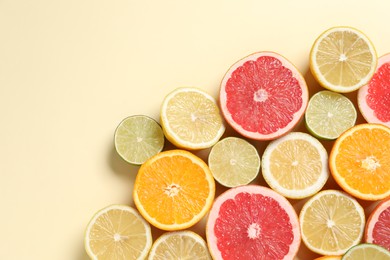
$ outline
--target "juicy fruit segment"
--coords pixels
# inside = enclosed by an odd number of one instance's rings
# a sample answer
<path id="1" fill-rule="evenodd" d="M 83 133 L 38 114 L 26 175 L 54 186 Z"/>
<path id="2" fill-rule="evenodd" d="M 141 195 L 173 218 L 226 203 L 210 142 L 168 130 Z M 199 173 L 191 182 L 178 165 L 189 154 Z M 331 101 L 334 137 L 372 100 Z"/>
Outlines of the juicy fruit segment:
<path id="1" fill-rule="evenodd" d="M 379 200 L 385 198 L 390 195 L 390 155 L 389 151 L 390 143 L 390 129 L 380 124 L 361 124 L 353 127 L 346 131 L 337 139 L 332 148 L 329 158 L 329 163 L 331 172 L 335 180 L 345 191 L 358 198 L 366 200 Z"/>
<path id="2" fill-rule="evenodd" d="M 386 260 L 390 259 L 390 251 L 389 251 L 382 247 L 378 246 L 374 244 L 370 244 L 366 243 L 368 244 L 360 244 L 353 247 L 342 257 L 342 260 L 357 260 L 355 259 L 364 260 Z"/>
<path id="3" fill-rule="evenodd" d="M 265 187 L 254 185 L 246 185 L 227 190 L 216 199 L 211 210 L 207 221 L 206 230 L 206 236 L 210 252 L 214 259 L 258 259 L 259 255 L 266 259 L 293 259 L 298 250 L 300 243 L 300 235 L 298 218 L 293 208 L 287 199 L 270 189 Z"/>
<path id="4" fill-rule="evenodd" d="M 360 88 L 358 92 L 358 106 L 361 113 L 368 123 L 380 123 L 390 127 L 390 59 L 390 53 L 379 58 L 377 67 L 376 71 L 374 75 L 371 79 L 368 84 Z"/>
<path id="5" fill-rule="evenodd" d="M 365 229 L 365 241 L 368 243 L 373 243 L 381 246 L 390 251 L 390 198 L 387 198 L 379 203 L 370 215 L 367 221 Z"/>
<path id="6" fill-rule="evenodd" d="M 85 236 L 85 247 L 87 252 L 91 259 L 111 260 L 112 259 L 145 259 L 152 244 L 152 238 L 150 226 L 141 216 L 136 210 L 128 206 L 122 205 L 112 205 L 98 211 L 88 224 Z"/>
<path id="7" fill-rule="evenodd" d="M 147 116 L 141 115 L 136 115 L 125 118 L 118 126 L 115 132 L 114 142 L 117 153 L 126 161 L 132 164 L 139 165 L 146 161 L 148 159 L 162 150 L 164 145 L 164 135 L 161 126 L 153 119 Z"/>
<path id="8" fill-rule="evenodd" d="M 220 99 L 221 109 L 226 120 L 234 129 L 242 135 L 249 138 L 259 140 L 269 140 L 274 139 L 290 131 L 301 119 L 307 106 L 308 96 L 308 91 L 305 80 L 296 68 L 286 59 L 278 54 L 270 52 L 259 52 L 251 55 L 235 63 L 227 72 L 222 81 L 220 91 Z"/>
<path id="9" fill-rule="evenodd" d="M 317 38 L 312 47 L 310 55 L 310 68 L 313 75 L 316 79 L 323 87 L 336 92 L 344 93 L 351 92 L 358 89 L 367 83 L 374 74 L 377 63 L 377 58 L 375 49 L 373 45 L 366 35 L 354 28 L 348 27 L 333 27 L 324 32 Z"/>
<path id="10" fill-rule="evenodd" d="M 208 164 L 215 179 L 222 185 L 228 187 L 234 187 L 248 184 L 255 179 L 259 172 L 260 168 L 260 157 L 255 147 L 244 139 L 235 137 L 228 137 L 220 141 L 213 146 L 209 154 L 208 160 Z"/>
<path id="11" fill-rule="evenodd" d="M 342 192 L 335 190 L 323 190 L 315 195 L 306 202 L 301 210 L 299 218 L 302 235 L 302 239 L 305 244 L 311 251 L 324 255 L 343 255 L 350 247 L 359 243 L 362 238 L 365 220 L 364 210 L 355 199 Z"/>
<path id="12" fill-rule="evenodd" d="M 271 142 L 266 148 L 263 154 L 262 161 L 262 173 L 265 180 L 271 188 L 286 197 L 298 199 L 311 196 L 318 192 L 324 185 L 329 177 L 328 164 L 328 157 L 327 152 L 323 146 L 318 140 L 306 133 L 292 132 L 284 136 Z"/>
<path id="13" fill-rule="evenodd" d="M 212 260 L 212 259 L 209 253 L 206 243 L 202 237 L 195 233 L 187 230 L 188 231 L 183 231 L 169 232 L 162 235 L 155 241 L 150 251 L 148 259 L 151 260 L 182 259 Z"/>
<path id="14" fill-rule="evenodd" d="M 225 131 L 225 127 L 217 104 L 213 97 L 198 88 L 190 87 L 185 88 L 177 88 L 165 97 L 161 110 L 161 121 L 164 132 L 168 140 L 178 147 L 188 149 L 201 149 L 210 147 L 217 142 Z"/>
<path id="15" fill-rule="evenodd" d="M 178 230 L 187 228 L 195 224 L 207 213 L 211 206 L 215 193 L 215 182 L 207 164 L 198 157 L 190 152 L 183 150 L 171 150 L 162 152 L 151 158 L 142 165 L 139 170 L 134 184 L 133 197 L 136 206 L 145 219 L 154 226 L 163 230 Z"/>
<path id="16" fill-rule="evenodd" d="M 306 127 L 312 134 L 320 138 L 332 140 L 337 138 L 345 131 L 356 124 L 357 112 L 352 102 L 348 98 L 341 94 L 325 90 L 316 93 L 310 98 L 305 115 Z"/>

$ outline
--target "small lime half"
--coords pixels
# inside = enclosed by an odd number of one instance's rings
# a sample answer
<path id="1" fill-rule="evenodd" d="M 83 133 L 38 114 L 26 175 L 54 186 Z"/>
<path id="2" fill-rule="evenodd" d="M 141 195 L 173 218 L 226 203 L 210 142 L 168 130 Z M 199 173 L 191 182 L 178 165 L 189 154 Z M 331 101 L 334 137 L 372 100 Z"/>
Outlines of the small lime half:
<path id="1" fill-rule="evenodd" d="M 236 186 L 248 184 L 255 179 L 259 172 L 260 168 L 260 158 L 256 148 L 246 140 L 236 137 L 228 137 L 221 140 L 214 145 L 210 151 L 208 159 L 209 167 L 216 181 L 226 187 L 236 187 Z"/>
<path id="2" fill-rule="evenodd" d="M 390 258 L 390 251 L 378 245 L 374 244 L 367 243 L 363 243 L 352 247 L 343 255 L 342 260 L 352 260 L 356 259 L 363 260 L 373 260 L 371 259 L 380 260 L 389 260 Z"/>
<path id="3" fill-rule="evenodd" d="M 306 127 L 316 137 L 328 140 L 333 140 L 339 137 L 341 133 L 354 126 L 357 118 L 357 113 L 354 104 L 344 95 L 331 91 L 324 90 L 316 93 L 310 99 L 305 114 Z"/>
<path id="4" fill-rule="evenodd" d="M 148 159 L 163 150 L 164 144 L 164 135 L 161 126 L 153 119 L 144 115 L 135 115 L 126 118 L 119 124 L 115 132 L 114 141 L 117 153 L 127 162 L 136 165 L 140 165 Z"/>

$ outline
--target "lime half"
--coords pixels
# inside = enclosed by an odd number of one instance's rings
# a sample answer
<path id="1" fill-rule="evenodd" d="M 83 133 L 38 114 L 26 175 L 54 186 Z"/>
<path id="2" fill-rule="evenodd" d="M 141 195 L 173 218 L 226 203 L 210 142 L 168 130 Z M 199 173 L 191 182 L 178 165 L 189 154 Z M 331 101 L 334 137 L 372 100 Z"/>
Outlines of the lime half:
<path id="1" fill-rule="evenodd" d="M 134 115 L 126 118 L 120 123 L 115 132 L 115 147 L 117 152 L 123 159 L 129 163 L 137 165 L 141 164 L 154 155 L 162 151 L 164 144 L 164 135 L 161 126 L 153 119 L 144 115 Z"/>
<path id="2" fill-rule="evenodd" d="M 342 258 L 342 260 L 352 260 L 356 259 L 365 260 L 389 260 L 390 258 L 390 251 L 382 247 L 375 244 L 365 243 L 363 243 L 352 247 L 346 252 Z"/>
<path id="3" fill-rule="evenodd" d="M 236 187 L 236 186 L 248 184 L 255 179 L 259 172 L 260 168 L 260 158 L 256 148 L 246 140 L 235 137 L 228 137 L 221 140 L 212 147 L 208 159 L 209 167 L 216 181 L 226 187 Z"/>
<path id="4" fill-rule="evenodd" d="M 333 140 L 339 137 L 341 133 L 342 133 L 351 127 L 355 125 L 357 114 L 356 110 L 352 102 L 348 98 L 341 94 L 334 92 L 325 90 L 316 93 L 310 98 L 307 109 L 305 113 L 306 127 L 314 136 L 324 139 Z"/>

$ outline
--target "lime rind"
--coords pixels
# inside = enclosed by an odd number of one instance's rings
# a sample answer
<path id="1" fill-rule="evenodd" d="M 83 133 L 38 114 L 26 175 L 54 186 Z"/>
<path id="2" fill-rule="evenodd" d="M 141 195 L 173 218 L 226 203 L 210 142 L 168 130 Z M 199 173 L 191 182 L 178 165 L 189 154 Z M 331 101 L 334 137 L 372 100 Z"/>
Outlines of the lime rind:
<path id="1" fill-rule="evenodd" d="M 336 140 L 342 133 L 355 125 L 357 117 L 357 111 L 351 100 L 342 94 L 327 90 L 323 90 L 313 95 L 310 99 L 305 114 L 305 124 L 308 131 L 316 137 L 325 140 Z"/>
<path id="2" fill-rule="evenodd" d="M 257 149 L 250 143 L 244 139 L 236 137 L 228 137 L 219 141 L 211 148 L 208 159 L 209 167 L 216 181 L 226 187 L 234 187 L 248 184 L 254 180 L 257 177 L 260 170 L 261 161 Z"/>
<path id="3" fill-rule="evenodd" d="M 151 117 L 143 115 L 133 115 L 135 116 L 130 116 L 121 121 L 121 122 L 116 129 L 114 139 L 115 148 L 118 154 L 127 162 L 134 165 L 140 165 L 156 154 L 162 151 L 165 139 L 163 131 L 159 123 Z"/>

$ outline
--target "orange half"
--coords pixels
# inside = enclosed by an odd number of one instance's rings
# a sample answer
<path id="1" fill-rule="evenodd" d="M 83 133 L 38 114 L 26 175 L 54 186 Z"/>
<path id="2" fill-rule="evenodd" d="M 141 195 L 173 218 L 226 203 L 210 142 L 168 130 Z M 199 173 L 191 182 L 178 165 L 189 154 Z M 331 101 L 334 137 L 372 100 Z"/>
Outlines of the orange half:
<path id="1" fill-rule="evenodd" d="M 210 170 L 206 163 L 200 158 L 188 151 L 176 149 L 159 153 L 147 161 L 140 167 L 135 181 L 133 195 L 136 207 L 143 216 L 149 223 L 158 228 L 164 230 L 181 230 L 190 227 L 200 221 L 210 208 L 215 195 L 215 183 Z"/>
<path id="2" fill-rule="evenodd" d="M 353 127 L 342 134 L 335 142 L 329 157 L 329 164 L 332 175 L 341 188 L 355 197 L 365 200 L 380 200 L 390 195 L 390 128 L 380 124 L 361 124 Z"/>

